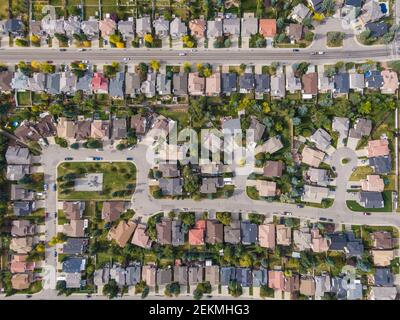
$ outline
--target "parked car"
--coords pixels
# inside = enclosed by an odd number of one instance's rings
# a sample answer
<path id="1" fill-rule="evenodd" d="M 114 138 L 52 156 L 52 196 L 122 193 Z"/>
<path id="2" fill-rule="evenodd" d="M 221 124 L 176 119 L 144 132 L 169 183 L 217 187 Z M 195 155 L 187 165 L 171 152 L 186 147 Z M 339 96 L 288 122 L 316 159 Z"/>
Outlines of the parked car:
<path id="1" fill-rule="evenodd" d="M 288 212 L 286 211 L 285 210 L 284 215 L 288 216 L 292 216 L 292 212 Z"/>
<path id="2" fill-rule="evenodd" d="M 65 48 L 61 48 L 61 49 L 58 50 L 62 52 L 63 52 L 67 50 Z"/>
<path id="3" fill-rule="evenodd" d="M 54 215 L 55 218 L 57 218 L 57 212 L 55 212 Z"/>
<path id="4" fill-rule="evenodd" d="M 99 161 L 104 159 L 101 157 L 93 157 L 93 160 Z"/>
<path id="5" fill-rule="evenodd" d="M 57 257 L 57 251 L 54 252 L 54 257 Z"/>
<path id="6" fill-rule="evenodd" d="M 65 161 L 70 161 L 74 159 L 71 157 L 67 157 L 66 156 Z"/>
<path id="7" fill-rule="evenodd" d="M 334 166 L 332 166 L 332 170 L 335 171 L 336 171 L 336 167 Z"/>
<path id="8" fill-rule="evenodd" d="M 131 161 L 133 161 L 133 158 L 131 157 L 127 157 L 126 160 Z"/>
<path id="9" fill-rule="evenodd" d="M 185 52 L 181 52 L 180 51 L 179 56 L 186 56 L 186 53 Z"/>
<path id="10" fill-rule="evenodd" d="M 369 216 L 372 214 L 369 212 L 364 212 L 363 215 L 365 216 Z"/>
<path id="11" fill-rule="evenodd" d="M 298 207 L 296 208 L 304 208 L 304 205 L 300 204 L 296 206 Z"/>
<path id="12" fill-rule="evenodd" d="M 329 219 L 322 217 L 321 216 L 319 220 L 323 221 L 327 221 Z"/>
<path id="13" fill-rule="evenodd" d="M 295 48 L 294 50 L 293 48 L 293 52 L 299 52 L 300 50 Z"/>
<path id="14" fill-rule="evenodd" d="M 45 214 L 45 218 L 48 218 L 49 214 L 47 211 Z"/>
<path id="15" fill-rule="evenodd" d="M 44 191 L 47 191 L 48 187 L 47 183 L 46 185 L 45 183 L 44 185 L 43 188 L 44 186 Z"/>
<path id="16" fill-rule="evenodd" d="M 53 184 L 52 190 L 55 191 L 57 190 L 57 185 L 55 184 Z"/>

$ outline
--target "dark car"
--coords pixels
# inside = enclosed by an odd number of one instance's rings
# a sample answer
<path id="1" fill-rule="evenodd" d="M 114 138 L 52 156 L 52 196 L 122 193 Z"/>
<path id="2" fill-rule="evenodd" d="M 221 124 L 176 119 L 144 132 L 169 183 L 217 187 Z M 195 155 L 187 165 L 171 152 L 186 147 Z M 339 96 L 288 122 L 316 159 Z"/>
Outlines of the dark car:
<path id="1" fill-rule="evenodd" d="M 364 212 L 363 215 L 368 216 L 372 215 L 371 214 L 370 212 Z"/>
<path id="2" fill-rule="evenodd" d="M 66 161 L 70 161 L 74 159 L 71 157 L 66 157 L 65 159 Z"/>
<path id="3" fill-rule="evenodd" d="M 127 157 L 126 160 L 131 161 L 134 159 L 131 157 Z"/>
<path id="4" fill-rule="evenodd" d="M 48 218 L 49 214 L 47 211 L 45 214 L 45 218 Z"/>
<path id="5" fill-rule="evenodd" d="M 293 49 L 293 52 L 299 52 L 301 50 L 297 49 Z"/>
<path id="6" fill-rule="evenodd" d="M 54 257 L 57 257 L 57 251 L 54 252 Z"/>
<path id="7" fill-rule="evenodd" d="M 296 206 L 298 207 L 296 208 L 304 208 L 304 205 L 300 204 Z"/>
<path id="8" fill-rule="evenodd" d="M 63 51 L 62 52 L 67 50 L 65 48 L 61 48 L 60 50 L 59 48 L 59 51 Z"/>
<path id="9" fill-rule="evenodd" d="M 55 218 L 57 218 L 57 212 L 55 212 L 54 215 Z"/>
<path id="10" fill-rule="evenodd" d="M 57 185 L 55 184 L 53 184 L 53 189 L 52 187 L 53 191 L 55 191 L 57 190 Z"/>
<path id="11" fill-rule="evenodd" d="M 325 221 L 327 221 L 329 219 L 322 217 L 318 220 Z"/>
<path id="12" fill-rule="evenodd" d="M 335 171 L 336 171 L 336 167 L 334 166 L 332 166 L 332 170 Z"/>

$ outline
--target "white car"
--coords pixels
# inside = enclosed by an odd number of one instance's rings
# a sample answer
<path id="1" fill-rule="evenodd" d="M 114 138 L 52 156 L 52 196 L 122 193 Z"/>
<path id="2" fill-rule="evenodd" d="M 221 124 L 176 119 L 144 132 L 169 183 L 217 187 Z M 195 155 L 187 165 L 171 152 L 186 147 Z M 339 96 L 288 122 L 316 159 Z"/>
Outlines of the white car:
<path id="1" fill-rule="evenodd" d="M 179 56 L 186 56 L 186 53 L 185 52 L 181 52 L 180 51 Z"/>

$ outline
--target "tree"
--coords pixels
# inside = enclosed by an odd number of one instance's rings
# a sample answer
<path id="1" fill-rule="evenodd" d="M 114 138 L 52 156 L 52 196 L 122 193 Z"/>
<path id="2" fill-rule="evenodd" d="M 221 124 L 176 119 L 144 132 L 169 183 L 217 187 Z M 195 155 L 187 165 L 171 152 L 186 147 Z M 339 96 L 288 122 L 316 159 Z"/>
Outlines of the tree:
<path id="1" fill-rule="evenodd" d="M 52 116 L 57 116 L 61 115 L 63 111 L 63 107 L 62 105 L 58 103 L 53 103 L 55 104 L 50 105 L 49 110 L 50 114 L 54 115 Z"/>
<path id="2" fill-rule="evenodd" d="M 112 299 L 116 297 L 117 297 L 119 290 L 118 286 L 115 280 L 114 279 L 110 279 L 108 283 L 104 285 L 103 290 L 103 295 L 105 295 Z"/>
<path id="3" fill-rule="evenodd" d="M 271 110 L 269 103 L 266 101 L 265 100 L 262 104 L 263 112 L 266 114 L 268 114 Z"/>
<path id="4" fill-rule="evenodd" d="M 274 295 L 274 290 L 270 288 L 266 285 L 265 284 L 260 286 L 260 297 L 264 299 L 264 298 L 269 297 L 273 297 Z"/>
<path id="5" fill-rule="evenodd" d="M 216 215 L 217 220 L 226 226 L 231 224 L 231 213 L 229 212 L 217 212 Z"/>
<path id="6" fill-rule="evenodd" d="M 333 14 L 335 10 L 336 6 L 335 0 L 324 0 L 321 5 L 322 12 L 329 14 Z"/>
<path id="7" fill-rule="evenodd" d="M 304 39 L 308 42 L 309 42 L 313 41 L 314 37 L 314 33 L 310 31 L 307 31 L 304 36 Z"/>
<path id="8" fill-rule="evenodd" d="M 183 63 L 183 67 L 185 72 L 188 73 L 191 71 L 191 63 L 186 61 L 186 62 Z"/>
<path id="9" fill-rule="evenodd" d="M 15 40 L 15 44 L 18 46 L 23 47 L 27 47 L 28 45 L 28 41 L 26 39 L 18 38 Z"/>
<path id="10" fill-rule="evenodd" d="M 198 191 L 199 187 L 199 179 L 198 175 L 193 174 L 191 166 L 187 165 L 183 168 L 183 188 L 187 193 L 192 194 Z"/>
<path id="11" fill-rule="evenodd" d="M 256 13 L 256 17 L 260 19 L 263 17 L 264 9 L 264 1 L 262 0 L 257 0 Z"/>
<path id="12" fill-rule="evenodd" d="M 164 291 L 164 294 L 169 297 L 175 296 L 176 298 L 180 293 L 180 287 L 179 282 L 174 282 L 167 284 Z"/>
<path id="13" fill-rule="evenodd" d="M 360 41 L 363 43 L 367 43 L 370 38 L 371 34 L 371 31 L 368 29 L 365 30 L 359 34 Z"/>
<path id="14" fill-rule="evenodd" d="M 234 297 L 239 297 L 243 292 L 242 286 L 235 280 L 233 280 L 229 282 L 228 288 L 228 292 Z"/>
<path id="15" fill-rule="evenodd" d="M 231 43 L 232 44 L 230 39 L 228 38 L 224 40 L 224 47 L 227 48 L 231 47 Z"/>
<path id="16" fill-rule="evenodd" d="M 156 60 L 151 60 L 150 63 L 151 68 L 156 72 L 160 69 L 160 62 Z"/>
<path id="17" fill-rule="evenodd" d="M 152 35 L 148 33 L 144 36 L 144 41 L 149 44 L 152 44 L 154 41 L 154 39 Z"/>
<path id="18" fill-rule="evenodd" d="M 372 105 L 370 101 L 367 101 L 361 104 L 360 105 L 358 109 L 358 112 L 363 115 L 367 115 L 370 114 L 370 113 L 372 109 Z"/>

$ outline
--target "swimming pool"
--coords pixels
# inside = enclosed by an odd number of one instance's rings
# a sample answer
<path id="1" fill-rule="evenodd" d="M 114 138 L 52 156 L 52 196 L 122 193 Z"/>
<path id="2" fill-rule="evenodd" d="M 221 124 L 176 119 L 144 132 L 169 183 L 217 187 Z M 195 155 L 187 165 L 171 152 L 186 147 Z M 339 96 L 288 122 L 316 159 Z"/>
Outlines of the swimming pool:
<path id="1" fill-rule="evenodd" d="M 379 5 L 381 9 L 381 11 L 383 14 L 387 14 L 388 12 L 388 8 L 387 3 L 379 3 Z"/>

